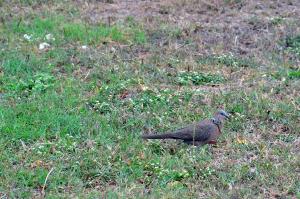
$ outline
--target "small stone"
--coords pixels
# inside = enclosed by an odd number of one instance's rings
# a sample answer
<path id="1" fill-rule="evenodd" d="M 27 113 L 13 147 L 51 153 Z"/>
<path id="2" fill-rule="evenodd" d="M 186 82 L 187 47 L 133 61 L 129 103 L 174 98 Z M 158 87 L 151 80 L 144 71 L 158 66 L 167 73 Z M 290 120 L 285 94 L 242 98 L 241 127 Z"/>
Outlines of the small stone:
<path id="1" fill-rule="evenodd" d="M 111 47 L 110 51 L 112 52 L 110 53 L 115 53 L 116 51 L 117 50 L 113 47 Z"/>
<path id="2" fill-rule="evenodd" d="M 82 48 L 80 49 L 86 50 L 88 47 L 84 45 L 80 47 Z"/>
<path id="3" fill-rule="evenodd" d="M 251 173 L 255 173 L 256 172 L 256 168 L 251 168 L 250 171 Z"/>
<path id="4" fill-rule="evenodd" d="M 30 41 L 32 41 L 32 35 L 24 34 L 24 36 L 23 36 L 25 40 Z"/>
<path id="5" fill-rule="evenodd" d="M 45 42 L 41 43 L 39 45 L 39 50 L 43 50 L 49 48 L 50 46 L 51 45 Z"/>

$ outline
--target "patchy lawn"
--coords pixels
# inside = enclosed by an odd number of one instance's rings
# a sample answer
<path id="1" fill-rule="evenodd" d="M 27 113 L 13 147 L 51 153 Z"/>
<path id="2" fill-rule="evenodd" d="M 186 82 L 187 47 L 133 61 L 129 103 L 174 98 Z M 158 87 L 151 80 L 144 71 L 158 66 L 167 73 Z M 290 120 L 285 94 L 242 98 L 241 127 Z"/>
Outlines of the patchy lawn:
<path id="1" fill-rule="evenodd" d="M 180 195 L 185 198 L 300 198 L 300 192 L 300 29 L 300 1 L 294 0 L 261 2 L 257 0 L 246 1 L 242 0 L 190 1 L 179 0 L 157 1 L 60 1 L 54 0 L 0 1 L 0 196 L 4 198 L 31 198 L 35 197 L 58 198 L 176 198 Z M 222 136 L 216 146 L 192 147 L 176 141 L 145 141 L 140 138 L 141 134 L 151 132 L 162 132 L 183 126 L 191 122 L 210 117 L 220 106 L 234 115 L 225 125 Z"/>

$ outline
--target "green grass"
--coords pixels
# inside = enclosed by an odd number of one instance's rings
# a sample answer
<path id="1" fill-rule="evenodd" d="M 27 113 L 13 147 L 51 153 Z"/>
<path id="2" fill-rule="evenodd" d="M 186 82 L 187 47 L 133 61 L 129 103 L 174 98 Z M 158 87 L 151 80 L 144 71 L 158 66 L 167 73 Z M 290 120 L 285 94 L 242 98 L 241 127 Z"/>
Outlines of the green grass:
<path id="1" fill-rule="evenodd" d="M 180 74 L 178 79 L 180 84 L 186 84 L 191 83 L 195 85 L 208 84 L 216 83 L 220 83 L 224 82 L 224 78 L 222 76 L 218 75 L 209 74 L 193 72 L 193 73 L 184 72 Z"/>
<path id="2" fill-rule="evenodd" d="M 295 35 L 297 36 L 291 36 L 286 38 L 286 46 L 287 50 L 295 54 L 299 57 L 300 57 L 300 35 Z"/>
<path id="3" fill-rule="evenodd" d="M 220 55 L 208 56 L 201 57 L 198 59 L 198 63 L 201 64 L 215 64 L 223 66 L 236 67 L 256 67 L 257 65 L 252 59 L 246 58 L 241 58 L 237 57 L 232 54 L 224 54 Z"/>
<path id="4" fill-rule="evenodd" d="M 81 24 L 64 24 L 62 28 L 63 30 L 64 37 L 72 41 L 80 41 L 84 43 L 88 43 L 89 44 L 99 42 L 107 38 L 111 38 L 112 41 L 125 41 L 125 33 L 122 32 L 116 27 L 98 26 L 100 27 L 88 27 Z M 135 40 L 136 38 L 137 37 L 132 38 Z"/>
<path id="5" fill-rule="evenodd" d="M 300 78 L 300 71 L 292 71 L 288 72 L 288 77 L 293 78 Z"/>
<path id="6" fill-rule="evenodd" d="M 111 26 L 90 24 L 84 20 L 65 11 L 58 16 L 55 10 L 40 12 L 31 9 L 32 13 L 13 17 L 0 27 L 0 40 L 2 44 L 0 54 L 0 194 L 12 198 L 30 198 L 43 196 L 43 188 L 46 198 L 175 198 L 179 195 L 184 198 L 196 198 L 201 196 L 209 198 L 265 198 L 281 196 L 288 198 L 299 197 L 298 154 L 300 105 L 299 90 L 299 71 L 288 69 L 280 63 L 272 62 L 272 67 L 262 68 L 257 65 L 258 60 L 247 57 L 236 57 L 230 52 L 220 56 L 190 57 L 188 62 L 184 59 L 185 51 L 192 52 L 196 40 L 192 34 L 185 36 L 191 45 L 182 50 L 159 44 L 160 41 L 182 42 L 183 33 L 177 27 L 170 32 L 166 31 L 161 35 L 162 24 L 158 23 L 153 30 L 130 17 L 124 21 Z M 189 123 L 211 117 L 220 106 L 232 113 L 232 117 L 225 125 L 217 146 L 191 147 L 179 142 L 169 141 L 145 141 L 140 138 L 142 133 L 156 132 L 160 133 L 181 127 Z M 56 41 L 49 41 L 51 48 L 44 50 L 38 50 L 38 44 L 45 41 L 46 34 L 52 34 Z M 39 1 L 24 2 L 21 5 L 39 5 Z M 24 34 L 32 34 L 33 41 L 24 40 Z M 290 47 L 294 49 L 298 39 L 293 38 Z M 60 6 L 59 2 L 51 1 L 48 6 Z M 89 45 L 87 50 L 82 49 L 81 45 Z M 239 1 L 225 1 L 231 5 Z"/>
<path id="7" fill-rule="evenodd" d="M 126 24 L 123 26 L 117 25 L 109 26 L 104 24 L 98 25 L 92 25 L 88 24 L 69 21 L 63 16 L 58 16 L 54 17 L 48 17 L 40 18 L 38 17 L 31 20 L 26 19 L 22 18 L 16 18 L 10 23 L 6 25 L 6 30 L 13 33 L 17 34 L 21 37 L 26 34 L 31 36 L 31 41 L 34 42 L 45 40 L 46 34 L 52 34 L 56 41 L 47 41 L 55 44 L 62 43 L 66 40 L 70 42 L 79 42 L 83 44 L 99 45 L 102 42 L 108 42 L 112 41 L 125 43 L 129 42 L 133 42 L 138 44 L 142 44 L 146 42 L 146 36 L 144 32 L 141 27 L 135 26 L 130 28 L 126 28 Z"/>

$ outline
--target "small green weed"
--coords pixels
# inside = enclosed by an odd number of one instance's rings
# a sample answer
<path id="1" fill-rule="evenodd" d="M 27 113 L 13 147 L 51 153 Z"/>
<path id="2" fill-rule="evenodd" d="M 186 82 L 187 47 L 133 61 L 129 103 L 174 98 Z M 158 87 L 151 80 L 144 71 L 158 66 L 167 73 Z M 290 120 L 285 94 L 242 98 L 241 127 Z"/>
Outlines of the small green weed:
<path id="1" fill-rule="evenodd" d="M 19 186 L 25 187 L 29 187 L 38 188 L 42 186 L 43 186 L 45 178 L 46 178 L 48 171 L 44 169 L 40 169 L 40 168 L 33 171 L 31 171 L 24 169 L 19 170 L 16 175 L 17 181 L 19 184 L 20 182 Z"/>
<path id="2" fill-rule="evenodd" d="M 135 43 L 139 44 L 143 44 L 146 43 L 147 39 L 146 34 L 144 31 L 136 30 L 134 32 L 134 36 L 133 36 Z"/>
<path id="3" fill-rule="evenodd" d="M 300 70 L 296 71 L 292 71 L 288 72 L 288 77 L 292 79 L 299 79 L 300 77 Z"/>
<path id="4" fill-rule="evenodd" d="M 21 80 L 19 84 L 17 86 L 18 88 L 16 89 L 21 90 L 25 90 L 29 92 L 31 91 L 34 92 L 43 92 L 54 85 L 54 78 L 53 76 L 48 74 L 41 73 L 33 76 L 31 79 L 24 81 Z"/>
<path id="5" fill-rule="evenodd" d="M 281 17 L 275 17 L 271 19 L 271 24 L 274 24 L 272 25 L 277 26 L 283 23 L 284 21 L 285 20 Z"/>
<path id="6" fill-rule="evenodd" d="M 275 79 L 279 80 L 283 80 L 288 78 L 291 79 L 299 79 L 300 77 L 300 71 L 298 70 L 289 70 L 291 71 L 279 70 L 281 71 L 277 71 L 270 74 L 272 78 L 273 77 Z"/>
<path id="7" fill-rule="evenodd" d="M 225 80 L 221 75 L 211 74 L 202 73 L 194 72 L 183 72 L 179 74 L 178 78 L 178 82 L 183 85 L 190 84 L 196 85 L 211 84 L 215 84 L 224 82 Z"/>
<path id="8" fill-rule="evenodd" d="M 158 160 L 153 161 L 153 160 L 148 163 L 145 163 L 144 166 L 144 171 L 150 174 L 151 175 L 155 175 L 160 180 L 162 185 L 163 185 L 171 181 L 179 181 L 185 178 L 187 178 L 191 176 L 191 173 L 194 171 L 189 171 L 185 169 L 176 170 L 165 168 L 162 166 Z"/>
<path id="9" fill-rule="evenodd" d="M 222 65 L 230 67 L 252 67 L 256 66 L 256 63 L 249 59 L 235 57 L 234 55 L 230 54 L 225 54 L 221 55 L 217 55 L 213 56 L 202 57 L 198 59 L 198 63 L 203 65 L 206 64 L 213 64 Z"/>
<path id="10" fill-rule="evenodd" d="M 295 36 L 287 37 L 285 41 L 285 45 L 288 51 L 293 53 L 297 55 L 299 58 L 300 56 L 300 35 Z"/>
<path id="11" fill-rule="evenodd" d="M 131 103 L 133 108 L 139 110 L 144 111 L 150 109 L 155 109 L 168 110 L 168 107 L 176 107 L 179 103 L 183 101 L 181 98 L 182 97 L 180 94 L 175 92 L 171 90 L 167 90 L 162 91 L 158 91 L 156 92 L 149 90 L 147 90 L 139 94 L 139 95 L 132 99 Z"/>

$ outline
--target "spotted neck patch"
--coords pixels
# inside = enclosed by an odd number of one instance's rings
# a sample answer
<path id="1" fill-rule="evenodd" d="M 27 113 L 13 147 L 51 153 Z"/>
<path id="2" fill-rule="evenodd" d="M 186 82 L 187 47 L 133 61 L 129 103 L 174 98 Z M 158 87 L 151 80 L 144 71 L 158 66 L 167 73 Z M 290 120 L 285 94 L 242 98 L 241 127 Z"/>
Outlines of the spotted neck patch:
<path id="1" fill-rule="evenodd" d="M 219 119 L 213 118 L 212 117 L 211 121 L 218 126 L 221 125 L 221 121 Z"/>

